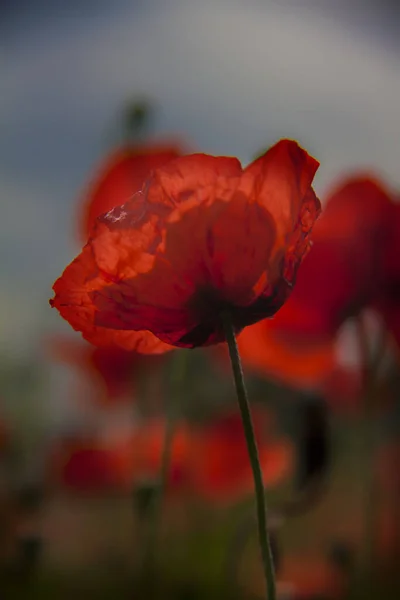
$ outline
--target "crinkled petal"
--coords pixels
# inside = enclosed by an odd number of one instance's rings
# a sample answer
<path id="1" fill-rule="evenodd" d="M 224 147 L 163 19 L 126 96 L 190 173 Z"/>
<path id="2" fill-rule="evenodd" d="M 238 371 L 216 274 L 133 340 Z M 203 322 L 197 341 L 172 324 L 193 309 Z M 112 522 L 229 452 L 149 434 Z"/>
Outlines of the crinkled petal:
<path id="1" fill-rule="evenodd" d="M 91 245 L 86 245 L 79 256 L 66 268 L 63 274 L 55 283 L 53 287 L 55 296 L 51 303 L 70 324 L 76 331 L 80 331 L 85 339 L 94 345 L 105 346 L 116 345 L 128 350 L 135 350 L 142 353 L 161 353 L 172 349 L 148 331 L 122 331 L 97 325 L 96 319 L 97 309 L 90 296 L 108 286 L 113 282 L 99 271 Z"/>
<path id="2" fill-rule="evenodd" d="M 87 240 L 88 236 L 97 217 L 104 213 L 108 212 L 115 207 L 124 204 L 137 192 L 141 190 L 144 183 L 154 169 L 158 168 L 179 156 L 181 152 L 178 145 L 147 144 L 142 146 L 125 146 L 115 151 L 100 167 L 96 176 L 85 193 L 84 206 L 81 219 L 83 239 Z"/>
<path id="3" fill-rule="evenodd" d="M 216 157 L 203 154 L 194 154 L 192 155 L 184 156 L 170 162 L 163 167 L 157 170 L 149 181 L 146 191 L 148 202 L 157 204 L 162 200 L 174 208 L 190 199 L 200 203 L 206 200 L 210 200 L 210 193 L 220 198 L 227 199 L 231 196 L 233 189 L 239 182 L 242 171 L 241 164 L 236 158 L 228 157 Z"/>
<path id="4" fill-rule="evenodd" d="M 178 343 L 183 334 L 198 327 L 211 333 L 220 328 L 220 312 L 231 305 L 247 306 L 258 297 L 256 286 L 262 273 L 268 273 L 269 255 L 274 242 L 274 225 L 268 212 L 259 205 L 249 205 L 243 195 L 238 194 L 229 202 L 215 202 L 207 207 L 198 206 L 186 211 L 177 219 L 175 213 L 166 225 L 165 251 L 158 255 L 153 268 L 138 276 L 128 280 L 121 277 L 120 281 L 92 294 L 92 299 L 98 310 L 97 323 L 108 327 L 126 329 L 146 328 L 154 332 L 169 343 Z M 210 342 L 215 340 L 211 334 Z"/>
<path id="5" fill-rule="evenodd" d="M 280 269 L 279 261 L 282 256 L 282 251 L 301 256 L 307 247 L 308 238 L 314 223 L 320 211 L 320 204 L 311 187 L 312 182 L 319 165 L 317 161 L 313 158 L 295 142 L 290 140 L 281 140 L 262 156 L 248 166 L 245 170 L 241 181 L 240 188 L 252 201 L 257 202 L 266 208 L 272 216 L 276 227 L 276 241 L 273 253 L 277 258 L 277 269 Z"/>

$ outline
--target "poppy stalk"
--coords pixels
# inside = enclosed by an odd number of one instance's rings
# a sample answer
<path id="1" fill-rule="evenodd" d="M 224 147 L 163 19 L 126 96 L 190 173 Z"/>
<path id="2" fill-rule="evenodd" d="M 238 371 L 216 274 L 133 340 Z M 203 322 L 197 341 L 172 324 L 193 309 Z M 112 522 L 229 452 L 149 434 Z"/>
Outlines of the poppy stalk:
<path id="1" fill-rule="evenodd" d="M 250 408 L 239 354 L 236 340 L 235 331 L 232 321 L 228 313 L 222 313 L 222 323 L 229 352 L 240 411 L 251 465 L 253 474 L 256 500 L 258 534 L 264 573 L 267 591 L 267 598 L 270 600 L 276 600 L 276 591 L 275 572 L 271 544 L 269 537 L 267 526 L 267 508 L 261 468 Z"/>

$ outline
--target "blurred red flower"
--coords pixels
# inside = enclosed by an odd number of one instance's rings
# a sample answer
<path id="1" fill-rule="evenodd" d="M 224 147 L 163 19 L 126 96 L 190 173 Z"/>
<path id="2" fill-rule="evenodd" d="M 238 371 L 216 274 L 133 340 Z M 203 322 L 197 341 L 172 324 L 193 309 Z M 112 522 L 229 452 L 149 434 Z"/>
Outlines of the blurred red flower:
<path id="1" fill-rule="evenodd" d="M 240 415 L 229 414 L 219 417 L 213 424 L 201 426 L 191 426 L 182 422 L 178 423 L 173 440 L 168 481 L 168 492 L 171 494 L 184 491 L 210 501 L 235 501 L 253 492 L 252 470 L 248 460 L 247 448 Z M 266 486 L 272 486 L 277 484 L 290 474 L 294 463 L 292 446 L 289 441 L 272 438 L 269 414 L 261 410 L 252 410 L 259 446 L 260 460 Z M 157 420 L 146 424 L 139 430 L 135 438 L 135 472 L 139 478 L 148 479 L 156 478 L 160 473 L 165 431 L 165 421 Z"/>
<path id="2" fill-rule="evenodd" d="M 194 481 L 193 487 L 197 494 L 209 500 L 218 501 L 228 500 L 234 501 L 251 494 L 254 488 L 252 472 L 248 457 L 247 447 L 240 415 L 231 413 L 223 416 L 207 427 L 199 434 L 196 440 L 196 450 L 192 455 L 193 464 L 192 469 Z M 293 448 L 290 442 L 280 437 L 274 440 L 269 413 L 260 409 L 256 410 L 253 407 L 252 414 L 258 445 L 260 462 L 265 486 L 271 487 L 280 483 L 291 474 L 294 462 Z"/>
<path id="3" fill-rule="evenodd" d="M 121 206 L 98 218 L 87 244 L 54 285 L 55 296 L 51 303 L 69 323 L 94 344 L 116 343 L 130 349 L 137 331 L 148 330 L 168 344 L 190 348 L 222 341 L 221 312 L 229 310 L 236 330 L 275 313 L 289 296 L 300 263 L 309 246 L 311 230 L 321 208 L 311 185 L 318 163 L 293 141 L 283 140 L 243 170 L 237 159 L 197 154 L 179 158 L 154 171 L 141 192 Z"/>
<path id="4" fill-rule="evenodd" d="M 85 493 L 108 491 L 126 491 L 130 489 L 133 478 L 133 451 L 131 440 L 123 440 L 118 443 L 108 444 L 96 439 L 73 439 L 61 441 L 53 450 L 50 460 L 49 477 L 50 481 L 73 491 Z"/>
<path id="5" fill-rule="evenodd" d="M 154 169 L 158 168 L 182 154 L 182 150 L 179 144 L 167 143 L 148 143 L 139 145 L 135 144 L 127 144 L 115 150 L 99 167 L 96 174 L 85 193 L 82 202 L 84 208 L 80 207 L 81 214 L 79 219 L 82 238 L 86 242 L 97 217 L 126 202 L 137 192 L 141 190 L 144 183 Z"/>
<path id="6" fill-rule="evenodd" d="M 245 330 L 239 339 L 239 343 L 243 358 L 249 365 L 295 384 L 306 385 L 317 385 L 326 378 L 335 366 L 334 350 L 335 336 L 343 322 L 373 302 L 377 292 L 383 284 L 383 265 L 385 247 L 393 216 L 394 206 L 389 194 L 381 183 L 368 177 L 359 176 L 348 179 L 329 196 L 323 214 L 316 224 L 313 235 L 313 246 L 301 265 L 293 294 L 272 320 L 265 321 Z"/>
<path id="7" fill-rule="evenodd" d="M 52 357 L 71 365 L 78 369 L 93 382 L 96 393 L 96 400 L 108 404 L 128 399 L 132 400 L 134 393 L 135 375 L 156 366 L 164 356 L 152 354 L 148 355 L 126 350 L 116 346 L 95 347 L 67 337 L 53 335 L 48 344 Z"/>
<path id="8" fill-rule="evenodd" d="M 237 501 L 253 492 L 252 472 L 248 459 L 247 448 L 240 416 L 231 413 L 221 416 L 211 425 L 190 425 L 182 421 L 176 424 L 171 450 L 167 490 L 169 496 L 192 494 L 209 501 Z M 54 480 L 73 490 L 84 492 L 118 489 L 128 491 L 133 485 L 158 479 L 160 474 L 166 424 L 164 419 L 154 419 L 136 425 L 129 436 L 123 434 L 110 440 L 93 438 L 65 440 L 55 446 L 50 461 L 50 474 Z M 260 409 L 252 410 L 259 447 L 260 460 L 266 487 L 276 485 L 291 474 L 294 462 L 292 443 L 273 433 L 269 413 Z"/>
<path id="9" fill-rule="evenodd" d="M 245 329 L 238 339 L 238 344 L 243 363 L 261 376 L 272 377 L 286 384 L 297 387 L 308 388 L 320 387 L 325 378 L 330 375 L 336 364 L 333 340 L 310 340 L 302 336 L 291 335 L 287 332 L 280 332 L 278 328 L 279 320 L 279 312 L 276 318 L 276 330 L 274 321 L 264 320 L 257 324 Z"/>
<path id="10" fill-rule="evenodd" d="M 329 195 L 323 213 L 315 228 L 313 236 L 313 249 L 305 259 L 299 274 L 295 290 L 290 303 L 283 307 L 276 319 L 276 326 L 279 330 L 304 334 L 309 338 L 331 337 L 338 329 L 345 319 L 356 314 L 360 309 L 368 304 L 373 296 L 379 283 L 384 244 L 393 214 L 393 205 L 390 197 L 381 183 L 366 177 L 355 177 L 346 181 Z"/>

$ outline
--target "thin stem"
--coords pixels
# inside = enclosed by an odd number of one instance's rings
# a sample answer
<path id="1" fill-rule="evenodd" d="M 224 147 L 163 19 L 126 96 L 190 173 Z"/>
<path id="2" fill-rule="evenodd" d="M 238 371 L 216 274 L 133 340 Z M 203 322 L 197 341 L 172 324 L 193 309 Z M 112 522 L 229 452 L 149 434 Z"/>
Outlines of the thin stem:
<path id="1" fill-rule="evenodd" d="M 242 368 L 234 330 L 231 319 L 225 312 L 222 316 L 222 322 L 226 341 L 228 345 L 239 406 L 254 480 L 255 491 L 259 541 L 267 592 L 267 596 L 268 600 L 276 600 L 276 591 L 275 572 L 271 547 L 267 526 L 267 514 L 265 494 L 262 474 L 249 404 L 245 386 Z"/>
<path id="2" fill-rule="evenodd" d="M 172 451 L 173 440 L 178 416 L 181 394 L 181 387 L 185 372 L 187 351 L 182 350 L 176 352 L 172 360 L 171 377 L 171 390 L 170 401 L 167 405 L 166 420 L 166 424 L 161 459 L 159 478 L 154 490 L 154 494 L 152 500 L 152 505 L 148 515 L 149 523 L 149 528 L 147 542 L 143 564 L 143 574 L 147 581 L 146 588 L 148 588 L 148 592 L 152 591 L 155 583 L 155 571 L 157 554 L 158 538 L 162 524 L 162 511 L 164 498 L 167 490 Z"/>

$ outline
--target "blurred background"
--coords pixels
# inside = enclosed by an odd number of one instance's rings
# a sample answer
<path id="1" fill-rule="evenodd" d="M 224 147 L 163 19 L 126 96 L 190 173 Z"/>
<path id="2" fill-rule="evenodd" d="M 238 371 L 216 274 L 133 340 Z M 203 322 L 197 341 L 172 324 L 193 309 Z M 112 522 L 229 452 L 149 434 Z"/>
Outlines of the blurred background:
<path id="1" fill-rule="evenodd" d="M 314 187 L 323 204 L 332 187 L 359 170 L 381 180 L 394 200 L 400 185 L 399 152 L 400 126 L 400 5 L 394 0 L 319 0 L 201 0 L 69 0 L 0 0 L 0 59 L 2 78 L 0 101 L 0 262 L 1 276 L 0 299 L 0 597 L 21 598 L 142 598 L 138 574 L 148 533 L 146 491 L 159 466 L 168 397 L 180 393 L 184 421 L 180 418 L 163 520 L 157 572 L 164 598 L 262 597 L 263 591 L 252 509 L 251 485 L 230 375 L 223 351 L 190 351 L 184 386 L 176 393 L 168 377 L 174 357 L 96 356 L 48 304 L 53 282 L 82 247 L 82 217 L 88 185 L 100 173 L 107 174 L 107 158 L 125 144 L 166 144 L 180 152 L 202 152 L 239 157 L 244 165 L 280 138 L 295 139 L 321 162 Z M 365 478 L 371 469 L 365 461 L 363 358 L 354 322 L 349 319 L 334 338 L 335 365 L 322 378 L 289 373 L 290 369 L 262 368 L 250 357 L 245 364 L 272 508 L 271 522 L 281 598 L 356 598 L 352 584 L 363 549 Z M 384 347 L 383 369 L 374 388 L 381 407 L 373 437 L 379 466 L 379 514 L 375 521 L 375 573 L 376 598 L 399 597 L 395 566 L 399 558 L 398 514 L 400 455 L 398 443 L 398 348 L 389 341 Z M 379 345 L 380 319 L 368 313 L 364 324 L 372 354 Z"/>

